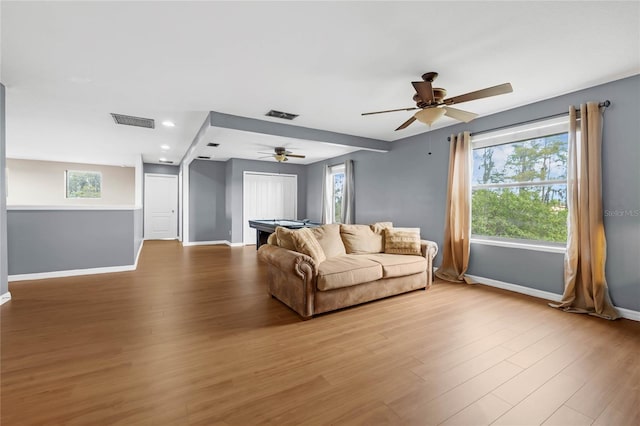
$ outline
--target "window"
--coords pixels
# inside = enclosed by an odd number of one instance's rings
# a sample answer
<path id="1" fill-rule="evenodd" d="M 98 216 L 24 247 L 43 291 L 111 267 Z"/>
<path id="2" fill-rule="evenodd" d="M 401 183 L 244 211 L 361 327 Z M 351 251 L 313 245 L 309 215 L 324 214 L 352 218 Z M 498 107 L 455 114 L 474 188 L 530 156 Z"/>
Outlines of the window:
<path id="1" fill-rule="evenodd" d="M 67 170 L 65 174 L 66 176 L 66 198 L 101 198 L 101 183 L 102 177 L 100 172 L 82 171 L 75 171 Z"/>
<path id="2" fill-rule="evenodd" d="M 343 194 L 345 174 L 345 167 L 343 163 L 332 167 L 330 167 L 329 185 L 331 197 L 331 212 L 330 217 L 333 223 L 341 223 L 343 199 Z"/>
<path id="3" fill-rule="evenodd" d="M 501 240 L 516 240 L 520 243 L 554 245 L 566 244 L 567 231 L 567 172 L 568 122 L 567 116 L 485 134 L 472 138 L 473 158 L 472 189 L 472 234 L 475 238 Z"/>

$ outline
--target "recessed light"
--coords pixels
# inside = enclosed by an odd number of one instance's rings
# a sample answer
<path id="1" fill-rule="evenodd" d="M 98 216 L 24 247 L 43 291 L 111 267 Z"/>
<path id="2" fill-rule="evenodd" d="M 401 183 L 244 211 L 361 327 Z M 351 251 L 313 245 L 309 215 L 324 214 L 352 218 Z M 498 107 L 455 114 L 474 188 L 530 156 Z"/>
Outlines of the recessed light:
<path id="1" fill-rule="evenodd" d="M 173 121 L 163 121 L 162 124 L 163 125 L 167 127 L 175 127 L 175 123 L 171 122 Z"/>
<path id="2" fill-rule="evenodd" d="M 165 151 L 170 149 L 170 146 L 166 144 L 162 144 L 160 148 L 163 150 L 165 150 Z"/>

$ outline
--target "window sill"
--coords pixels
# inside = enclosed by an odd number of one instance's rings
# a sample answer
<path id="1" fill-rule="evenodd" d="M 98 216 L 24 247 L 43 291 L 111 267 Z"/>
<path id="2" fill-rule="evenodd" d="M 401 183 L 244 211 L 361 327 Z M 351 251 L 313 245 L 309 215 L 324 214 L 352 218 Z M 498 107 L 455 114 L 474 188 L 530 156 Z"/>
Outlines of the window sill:
<path id="1" fill-rule="evenodd" d="M 478 238 L 470 238 L 470 244 L 486 245 L 509 248 L 523 249 L 526 250 L 547 252 L 554 253 L 565 253 L 566 247 L 553 246 L 540 244 L 523 243 L 507 241 L 497 240 L 493 240 Z"/>

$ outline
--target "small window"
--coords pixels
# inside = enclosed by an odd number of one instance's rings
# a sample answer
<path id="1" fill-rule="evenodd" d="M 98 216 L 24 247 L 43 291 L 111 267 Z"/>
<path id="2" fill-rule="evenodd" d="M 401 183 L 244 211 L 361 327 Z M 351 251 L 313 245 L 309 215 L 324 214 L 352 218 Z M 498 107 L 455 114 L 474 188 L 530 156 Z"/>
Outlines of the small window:
<path id="1" fill-rule="evenodd" d="M 66 170 L 66 198 L 70 198 L 74 199 L 81 198 L 96 199 L 101 198 L 101 184 L 102 176 L 100 172 L 84 171 L 76 171 Z"/>
<path id="2" fill-rule="evenodd" d="M 343 163 L 330 168 L 330 172 L 331 204 L 331 216 L 332 223 L 341 223 L 343 200 L 343 195 L 345 172 L 345 167 Z"/>
<path id="3" fill-rule="evenodd" d="M 537 245 L 565 244 L 567 233 L 567 173 L 568 121 L 567 116 L 485 134 L 472 139 L 473 154 L 472 193 L 472 234 L 475 238 L 501 240 L 517 240 L 521 243 Z"/>

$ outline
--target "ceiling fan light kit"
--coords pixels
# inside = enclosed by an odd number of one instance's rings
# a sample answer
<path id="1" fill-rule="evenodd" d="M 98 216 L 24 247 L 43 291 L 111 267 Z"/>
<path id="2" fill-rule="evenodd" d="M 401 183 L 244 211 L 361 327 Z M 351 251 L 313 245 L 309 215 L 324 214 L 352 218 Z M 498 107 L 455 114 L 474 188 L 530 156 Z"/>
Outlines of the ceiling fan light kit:
<path id="1" fill-rule="evenodd" d="M 446 99 L 444 99 L 447 93 L 445 89 L 432 87 L 432 84 L 439 74 L 435 72 L 428 72 L 422 75 L 423 81 L 411 82 L 416 92 L 412 99 L 416 102 L 416 107 L 411 107 L 379 111 L 363 113 L 362 115 L 369 115 L 400 111 L 409 111 L 419 109 L 415 114 L 394 130 L 400 130 L 405 128 L 417 120 L 430 126 L 444 115 L 459 121 L 465 122 L 469 122 L 476 118 L 478 114 L 450 107 L 451 105 L 499 95 L 513 92 L 513 89 L 510 83 L 506 83 L 472 92 Z"/>

